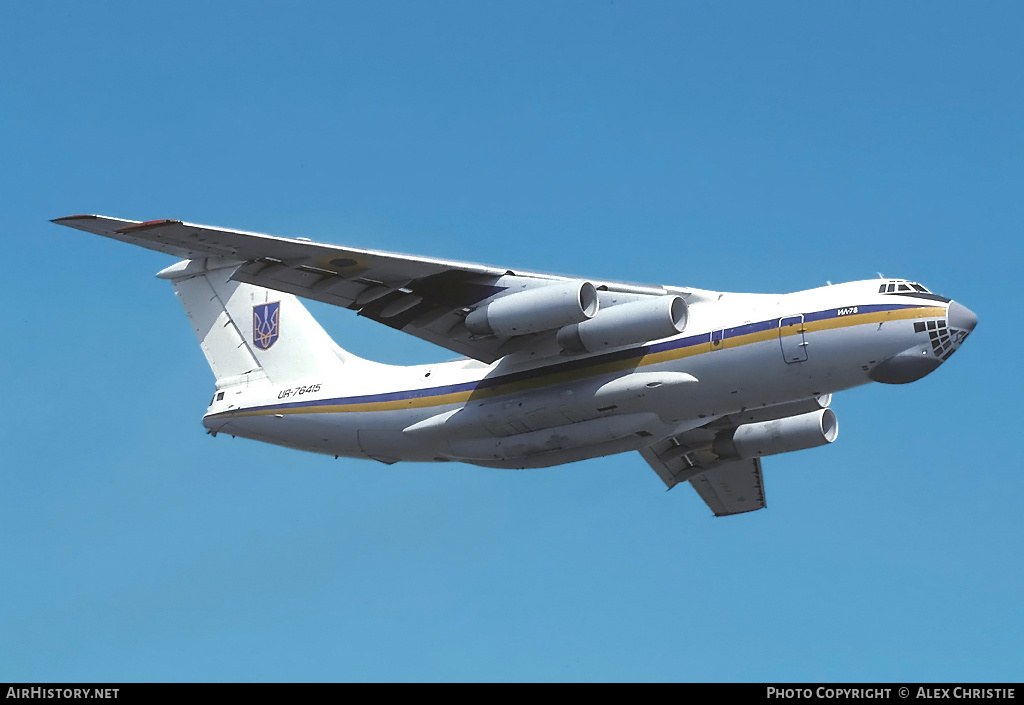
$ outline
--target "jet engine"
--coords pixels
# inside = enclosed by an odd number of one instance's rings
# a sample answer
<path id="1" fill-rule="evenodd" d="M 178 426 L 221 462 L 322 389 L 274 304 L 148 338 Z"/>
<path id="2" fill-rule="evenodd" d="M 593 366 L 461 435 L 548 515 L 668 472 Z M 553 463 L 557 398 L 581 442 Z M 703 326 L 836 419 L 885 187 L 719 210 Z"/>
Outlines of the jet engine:
<path id="1" fill-rule="evenodd" d="M 551 330 L 591 319 L 599 310 L 598 295 L 595 286 L 589 282 L 583 281 L 549 285 L 507 295 L 474 310 L 465 319 L 466 326 L 474 335 L 491 335 L 504 338 Z"/>
<path id="2" fill-rule="evenodd" d="M 829 407 L 832 394 L 822 394 L 810 398 L 763 407 L 748 408 L 728 416 L 724 420 L 735 426 L 752 423 L 768 421 L 805 414 Z"/>
<path id="3" fill-rule="evenodd" d="M 712 445 L 713 452 L 723 459 L 746 459 L 812 448 L 834 442 L 838 433 L 838 423 L 834 412 L 826 408 L 814 412 L 756 423 L 744 424 L 721 433 L 716 437 Z"/>
<path id="4" fill-rule="evenodd" d="M 624 345 L 658 340 L 676 335 L 684 330 L 688 316 L 688 307 L 684 300 L 677 296 L 658 296 L 605 308 L 596 317 L 559 329 L 557 339 L 563 350 L 570 353 L 597 352 Z"/>

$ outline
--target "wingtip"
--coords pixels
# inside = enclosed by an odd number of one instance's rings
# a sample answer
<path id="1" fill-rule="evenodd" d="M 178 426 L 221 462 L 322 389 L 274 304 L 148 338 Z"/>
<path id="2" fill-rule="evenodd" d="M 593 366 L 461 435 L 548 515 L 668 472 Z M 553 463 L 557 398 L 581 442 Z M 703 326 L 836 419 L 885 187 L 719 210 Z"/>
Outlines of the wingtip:
<path id="1" fill-rule="evenodd" d="M 80 220 L 97 219 L 98 215 L 88 214 L 81 214 L 77 215 L 73 215 L 56 218 L 50 221 L 57 224 L 63 224 L 63 222 Z"/>

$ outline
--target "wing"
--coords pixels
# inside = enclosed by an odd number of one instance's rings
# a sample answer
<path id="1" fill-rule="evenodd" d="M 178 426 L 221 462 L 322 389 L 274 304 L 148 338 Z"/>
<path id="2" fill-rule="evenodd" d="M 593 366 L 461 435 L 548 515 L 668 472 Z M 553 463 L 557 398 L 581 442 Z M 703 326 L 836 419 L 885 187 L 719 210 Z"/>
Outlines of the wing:
<path id="1" fill-rule="evenodd" d="M 79 215 L 56 219 L 52 222 L 188 259 L 218 257 L 240 263 L 232 279 L 355 310 L 358 314 L 426 340 L 463 355 L 489 363 L 513 351 L 525 349 L 555 337 L 551 331 L 507 338 L 475 335 L 465 327 L 465 318 L 474 307 L 509 294 L 562 281 L 578 281 L 555 275 L 510 270 L 471 263 L 336 246 L 302 239 L 278 237 L 169 220 L 140 222 L 93 215 Z M 600 292 L 617 292 L 637 299 L 670 293 L 663 287 L 592 281 Z"/>
<path id="2" fill-rule="evenodd" d="M 760 458 L 752 460 L 741 460 L 724 463 L 713 469 L 691 479 L 690 483 L 716 516 L 726 516 L 758 510 L 766 507 Z"/>
<path id="3" fill-rule="evenodd" d="M 689 482 L 716 516 L 726 516 L 763 509 L 766 505 L 760 459 L 727 461 L 718 461 L 690 448 L 695 435 L 699 438 L 699 430 L 641 449 L 641 454 L 670 489 L 680 482 Z"/>

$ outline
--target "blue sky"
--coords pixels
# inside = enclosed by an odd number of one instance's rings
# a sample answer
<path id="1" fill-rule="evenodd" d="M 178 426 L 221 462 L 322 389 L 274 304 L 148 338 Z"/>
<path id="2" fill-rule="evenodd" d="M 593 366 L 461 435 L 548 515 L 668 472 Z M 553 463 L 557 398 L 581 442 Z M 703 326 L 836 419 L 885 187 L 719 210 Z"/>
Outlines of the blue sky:
<path id="1" fill-rule="evenodd" d="M 1024 537 L 1018 310 L 1024 215 L 1024 10 L 1019 3 L 666 3 L 620 2 L 496 3 L 22 3 L 6 5 L 0 33 L 0 176 L 8 258 L 0 288 L 6 307 L 0 478 L 0 681 L 351 680 L 1018 681 L 1024 665 Z M 765 460 L 767 511 L 716 520 L 688 486 L 668 492 L 636 453 L 533 472 L 336 460 L 203 433 L 200 420 L 214 382 L 171 288 L 153 277 L 171 258 L 52 225 L 48 219 L 88 211 L 133 219 L 171 218 L 354 245 L 578 275 L 736 291 L 783 292 L 883 274 L 921 281 L 977 311 L 981 323 L 964 348 L 936 373 L 908 387 L 862 387 L 835 396 L 841 438 L 833 446 Z M 449 358 L 451 354 L 325 305 L 312 308 L 341 345 L 364 357 L 400 364 Z"/>

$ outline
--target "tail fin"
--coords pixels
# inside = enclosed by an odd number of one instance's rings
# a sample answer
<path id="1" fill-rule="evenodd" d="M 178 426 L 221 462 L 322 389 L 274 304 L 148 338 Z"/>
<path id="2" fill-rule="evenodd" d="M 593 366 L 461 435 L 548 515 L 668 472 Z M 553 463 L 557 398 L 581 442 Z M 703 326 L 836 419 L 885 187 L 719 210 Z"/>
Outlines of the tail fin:
<path id="1" fill-rule="evenodd" d="M 171 281 L 199 339 L 203 351 L 220 387 L 264 377 L 275 383 L 319 379 L 341 371 L 344 364 L 336 344 L 293 295 L 230 280 L 238 261 L 211 258 L 196 260 L 184 260 L 160 272 L 157 276 Z"/>

